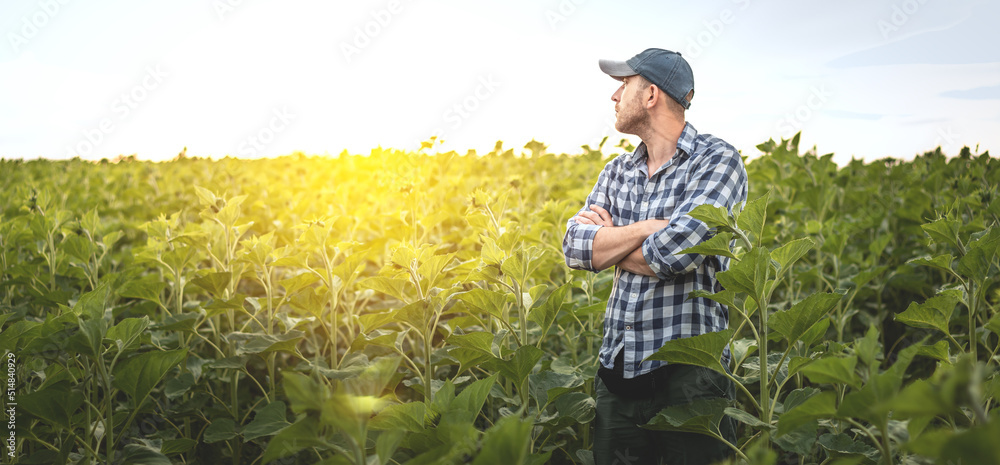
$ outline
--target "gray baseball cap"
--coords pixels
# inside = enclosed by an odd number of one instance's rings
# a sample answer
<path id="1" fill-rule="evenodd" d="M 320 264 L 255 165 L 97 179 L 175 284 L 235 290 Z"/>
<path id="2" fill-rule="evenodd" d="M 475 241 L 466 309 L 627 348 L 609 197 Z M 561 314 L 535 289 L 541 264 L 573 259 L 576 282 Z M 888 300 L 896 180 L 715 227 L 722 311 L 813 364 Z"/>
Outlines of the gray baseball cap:
<path id="1" fill-rule="evenodd" d="M 618 80 L 628 76 L 640 75 L 658 87 L 686 109 L 690 107 L 690 102 L 685 98 L 689 92 L 694 89 L 693 73 L 690 66 L 680 53 L 668 50 L 654 48 L 650 48 L 625 61 L 599 59 L 600 70 Z"/>

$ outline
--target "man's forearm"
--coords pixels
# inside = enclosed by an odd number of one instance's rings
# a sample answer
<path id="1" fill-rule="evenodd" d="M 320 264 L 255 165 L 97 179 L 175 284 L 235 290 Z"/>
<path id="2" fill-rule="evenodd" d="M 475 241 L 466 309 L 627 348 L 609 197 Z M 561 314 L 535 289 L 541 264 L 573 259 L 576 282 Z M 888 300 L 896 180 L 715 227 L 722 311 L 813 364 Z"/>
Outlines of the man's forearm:
<path id="1" fill-rule="evenodd" d="M 641 245 L 631 252 L 616 265 L 627 271 L 637 274 L 648 276 L 657 276 L 648 264 L 643 254 Z"/>
<path id="2" fill-rule="evenodd" d="M 617 264 L 634 251 L 639 248 L 647 237 L 663 227 L 665 220 L 644 220 L 624 226 L 614 227 L 604 227 L 599 229 L 594 238 L 593 245 L 592 264 L 597 269 L 604 269 Z M 639 259 L 645 263 L 640 250 L 639 251 Z"/>

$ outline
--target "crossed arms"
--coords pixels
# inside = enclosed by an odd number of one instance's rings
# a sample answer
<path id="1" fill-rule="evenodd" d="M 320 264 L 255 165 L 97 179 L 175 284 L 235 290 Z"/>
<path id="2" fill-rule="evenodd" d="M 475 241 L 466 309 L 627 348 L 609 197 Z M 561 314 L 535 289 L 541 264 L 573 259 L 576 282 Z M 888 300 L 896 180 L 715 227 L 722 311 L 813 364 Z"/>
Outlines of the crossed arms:
<path id="1" fill-rule="evenodd" d="M 651 235 L 670 225 L 668 220 L 653 219 L 641 221 L 623 226 L 614 226 L 613 219 L 608 211 L 598 205 L 589 205 L 590 211 L 584 211 L 572 219 L 578 224 L 584 224 L 602 226 L 596 232 L 593 241 L 591 262 L 593 267 L 600 270 L 616 265 L 633 273 L 649 276 L 656 276 L 655 272 L 649 266 L 643 254 L 642 247 L 643 242 Z"/>

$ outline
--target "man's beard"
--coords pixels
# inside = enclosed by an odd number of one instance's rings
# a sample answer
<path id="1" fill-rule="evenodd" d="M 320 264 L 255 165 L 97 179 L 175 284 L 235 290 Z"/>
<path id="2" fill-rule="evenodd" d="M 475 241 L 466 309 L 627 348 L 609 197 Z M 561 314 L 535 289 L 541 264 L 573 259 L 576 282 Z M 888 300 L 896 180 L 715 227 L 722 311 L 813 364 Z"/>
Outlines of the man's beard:
<path id="1" fill-rule="evenodd" d="M 649 116 L 641 107 L 640 102 L 636 101 L 630 110 L 622 109 L 617 115 L 615 126 L 616 130 L 624 134 L 630 134 L 642 137 L 648 130 L 649 126 Z"/>

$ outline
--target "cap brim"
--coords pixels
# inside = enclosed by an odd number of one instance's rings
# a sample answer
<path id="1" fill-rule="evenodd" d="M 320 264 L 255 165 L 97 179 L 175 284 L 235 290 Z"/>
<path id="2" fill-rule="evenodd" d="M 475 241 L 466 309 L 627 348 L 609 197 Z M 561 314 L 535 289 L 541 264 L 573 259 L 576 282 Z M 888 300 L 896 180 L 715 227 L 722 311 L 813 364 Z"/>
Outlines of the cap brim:
<path id="1" fill-rule="evenodd" d="M 601 71 L 616 79 L 620 80 L 624 77 L 639 74 L 631 68 L 626 62 L 613 60 L 599 59 L 599 66 Z"/>

